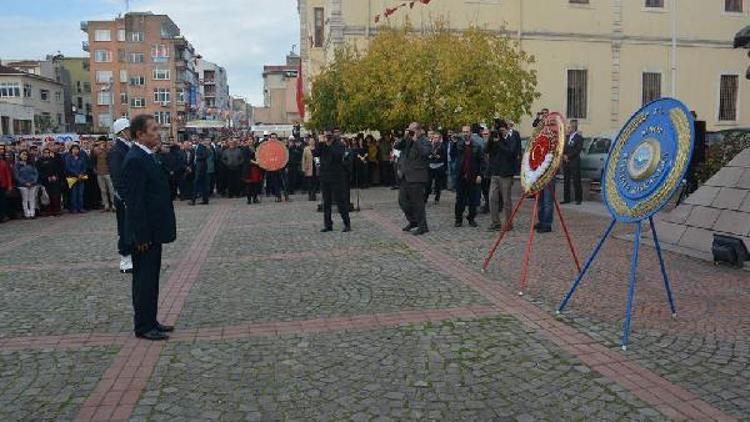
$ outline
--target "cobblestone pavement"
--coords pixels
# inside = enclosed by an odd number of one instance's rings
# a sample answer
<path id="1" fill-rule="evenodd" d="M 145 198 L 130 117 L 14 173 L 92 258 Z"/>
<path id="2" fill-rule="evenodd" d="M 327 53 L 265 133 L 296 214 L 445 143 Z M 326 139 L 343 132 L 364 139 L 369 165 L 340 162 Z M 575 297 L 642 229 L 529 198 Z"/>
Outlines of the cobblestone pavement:
<path id="1" fill-rule="evenodd" d="M 428 205 L 430 234 L 417 238 L 399 231 L 404 222 L 392 190 L 372 189 L 363 192 L 363 211 L 353 215 L 354 233 L 318 233 L 322 216 L 299 194 L 292 203 L 247 205 L 241 200 L 214 200 L 210 206 L 177 206 L 179 241 L 166 247 L 161 287 L 160 320 L 178 327 L 168 343 L 147 343 L 131 337 L 130 278 L 117 273 L 113 215 L 99 213 L 3 224 L 0 240 L 0 420 L 552 420 L 750 420 L 750 289 L 747 274 L 668 253 L 666 258 L 677 301 L 679 319 L 670 319 L 654 249 L 642 250 L 630 349 L 623 353 L 619 347 L 631 243 L 612 238 L 562 317 L 555 319 L 553 310 L 576 274 L 560 230 L 537 237 L 525 296 L 517 297 L 518 276 L 529 227 L 530 205 L 524 206 L 486 274 L 479 269 L 497 234 L 480 229 L 452 227 L 452 194 L 446 194 L 442 203 Z M 607 219 L 566 206 L 564 210 L 582 261 L 607 224 Z M 618 235 L 633 229 L 618 227 Z"/>

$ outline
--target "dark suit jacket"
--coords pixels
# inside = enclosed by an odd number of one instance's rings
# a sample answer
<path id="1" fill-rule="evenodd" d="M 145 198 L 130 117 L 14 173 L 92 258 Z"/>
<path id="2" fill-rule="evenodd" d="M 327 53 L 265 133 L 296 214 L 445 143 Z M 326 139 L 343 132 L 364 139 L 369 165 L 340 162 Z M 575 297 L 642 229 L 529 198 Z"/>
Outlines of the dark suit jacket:
<path id="1" fill-rule="evenodd" d="M 113 186 L 116 193 L 119 198 L 124 198 L 124 185 L 121 173 L 124 160 L 130 149 L 130 147 L 124 142 L 118 138 L 109 152 L 107 157 L 107 161 Z"/>
<path id="2" fill-rule="evenodd" d="M 149 154 L 135 143 L 126 156 L 122 169 L 122 175 L 125 187 L 125 201 L 126 209 L 124 238 L 129 245 L 172 243 L 176 238 L 176 222 L 169 184 L 166 176 L 153 155 Z"/>
<path id="3" fill-rule="evenodd" d="M 432 151 L 432 147 L 427 138 L 423 136 L 416 141 L 404 139 L 399 140 L 393 147 L 401 152 L 398 161 L 398 168 L 399 178 L 409 183 L 426 183 L 428 179 L 428 171 L 429 157 Z"/>
<path id="4" fill-rule="evenodd" d="M 349 162 L 345 161 L 345 155 L 346 149 L 343 143 L 336 139 L 329 146 L 324 143 L 317 144 L 313 155 L 320 158 L 320 170 L 319 179 L 321 183 L 345 183 L 348 177 L 348 168 Z"/>
<path id="5" fill-rule="evenodd" d="M 476 142 L 472 140 L 470 144 L 471 148 L 471 159 L 468 179 L 473 182 L 476 176 L 481 176 L 483 173 L 483 154 L 484 152 L 481 146 Z M 451 151 L 451 158 L 456 160 L 456 175 L 457 179 L 461 179 L 465 151 L 467 147 L 464 139 L 457 139 L 456 148 Z"/>
<path id="6" fill-rule="evenodd" d="M 566 136 L 566 142 L 564 150 L 564 155 L 567 155 L 570 164 L 575 164 L 579 163 L 579 159 L 583 146 L 583 137 L 577 132 L 572 136 L 572 140 L 570 136 Z"/>

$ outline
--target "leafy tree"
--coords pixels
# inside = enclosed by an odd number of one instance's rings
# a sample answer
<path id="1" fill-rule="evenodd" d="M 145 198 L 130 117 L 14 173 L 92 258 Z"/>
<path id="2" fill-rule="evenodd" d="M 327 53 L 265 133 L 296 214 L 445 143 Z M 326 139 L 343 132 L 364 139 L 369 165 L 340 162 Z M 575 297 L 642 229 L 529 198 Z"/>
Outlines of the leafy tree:
<path id="1" fill-rule="evenodd" d="M 530 114 L 532 101 L 539 95 L 536 91 L 536 72 L 528 67 L 533 63 L 533 58 L 522 51 L 506 36 L 472 27 L 460 33 L 453 32 L 439 21 L 430 30 L 417 35 L 408 24 L 400 29 L 380 28 L 378 35 L 372 39 L 365 54 L 348 47 L 336 52 L 335 60 L 314 78 L 311 95 L 306 98 L 311 114 L 307 127 L 320 129 L 336 125 L 347 131 L 401 129 L 413 120 L 432 126 L 456 127 L 472 122 L 488 121 L 498 116 L 519 120 L 521 116 Z"/>

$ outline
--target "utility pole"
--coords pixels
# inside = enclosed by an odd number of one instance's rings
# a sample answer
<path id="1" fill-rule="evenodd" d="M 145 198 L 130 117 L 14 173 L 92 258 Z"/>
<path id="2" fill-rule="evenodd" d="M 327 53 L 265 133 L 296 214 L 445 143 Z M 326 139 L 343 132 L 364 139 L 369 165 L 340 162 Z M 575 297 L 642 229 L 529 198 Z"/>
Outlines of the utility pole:
<path id="1" fill-rule="evenodd" d="M 678 0 L 672 0 L 672 32 L 671 55 L 671 96 L 676 99 L 676 89 L 677 67 L 677 27 L 678 23 L 677 16 Z"/>

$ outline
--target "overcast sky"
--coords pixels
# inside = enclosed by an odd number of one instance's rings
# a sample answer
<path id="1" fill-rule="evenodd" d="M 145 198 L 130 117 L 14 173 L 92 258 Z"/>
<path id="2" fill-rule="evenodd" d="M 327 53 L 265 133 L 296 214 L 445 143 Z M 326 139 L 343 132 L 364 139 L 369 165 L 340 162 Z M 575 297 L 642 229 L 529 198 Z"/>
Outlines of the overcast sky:
<path id="1" fill-rule="evenodd" d="M 262 68 L 264 64 L 283 64 L 292 44 L 299 44 L 299 26 L 296 0 L 130 0 L 131 11 L 150 11 L 169 15 L 181 29 L 182 33 L 205 59 L 225 67 L 228 74 L 231 94 L 246 97 L 255 105 L 262 105 Z M 0 0 L 2 4 L 2 29 L 0 33 L 0 59 L 38 59 L 58 50 L 67 56 L 84 56 L 88 54 L 81 50 L 81 42 L 86 36 L 80 29 L 80 20 L 111 19 L 125 11 L 125 0 Z"/>

